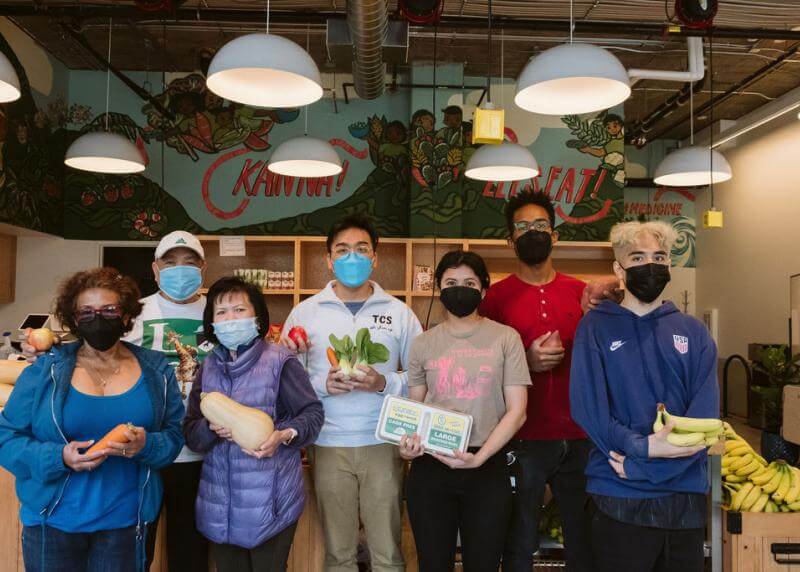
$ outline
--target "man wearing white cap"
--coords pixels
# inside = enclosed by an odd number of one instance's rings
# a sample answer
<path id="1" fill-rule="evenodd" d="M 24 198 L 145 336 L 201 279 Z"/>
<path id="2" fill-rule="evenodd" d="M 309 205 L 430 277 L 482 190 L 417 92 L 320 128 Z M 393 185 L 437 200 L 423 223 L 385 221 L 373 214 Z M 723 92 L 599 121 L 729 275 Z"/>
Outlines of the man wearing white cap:
<path id="1" fill-rule="evenodd" d="M 177 334 L 181 344 L 196 349 L 198 359 L 202 359 L 214 346 L 203 339 L 203 314 L 207 300 L 198 292 L 202 284 L 205 265 L 204 249 L 196 236 L 184 231 L 175 231 L 162 238 L 157 247 L 152 268 L 159 287 L 158 292 L 141 300 L 144 305 L 142 312 L 134 322 L 133 329 L 122 339 L 136 345 L 166 353 L 178 364 L 178 354 L 170 339 L 169 333 Z M 161 471 L 164 488 L 164 505 L 166 509 L 167 543 L 167 557 L 169 569 L 189 572 L 208 571 L 208 549 L 206 539 L 195 529 L 195 504 L 203 457 L 184 447 L 173 465 Z M 155 525 L 148 533 L 147 546 L 148 566 L 152 560 L 157 529 Z M 185 405 L 193 383 L 179 381 Z"/>

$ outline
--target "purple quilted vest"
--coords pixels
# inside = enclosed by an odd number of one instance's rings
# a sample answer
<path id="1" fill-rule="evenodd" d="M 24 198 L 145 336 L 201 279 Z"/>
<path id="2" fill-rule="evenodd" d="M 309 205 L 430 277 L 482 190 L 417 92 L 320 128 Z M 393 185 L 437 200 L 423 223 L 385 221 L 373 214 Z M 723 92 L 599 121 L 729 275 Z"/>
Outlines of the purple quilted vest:
<path id="1" fill-rule="evenodd" d="M 305 500 L 300 451 L 281 446 L 272 458 L 257 459 L 246 455 L 234 442 L 224 441 L 216 445 L 204 458 L 196 508 L 197 529 L 213 543 L 237 545 L 248 549 L 258 546 L 298 520 L 303 510 Z M 206 392 L 217 391 L 244 405 L 259 409 L 271 415 L 279 428 L 284 420 L 276 419 L 276 405 L 282 367 L 293 355 L 283 347 L 259 341 L 238 356 L 235 362 L 224 361 L 222 349 L 216 348 L 205 360 L 202 367 L 202 390 Z"/>

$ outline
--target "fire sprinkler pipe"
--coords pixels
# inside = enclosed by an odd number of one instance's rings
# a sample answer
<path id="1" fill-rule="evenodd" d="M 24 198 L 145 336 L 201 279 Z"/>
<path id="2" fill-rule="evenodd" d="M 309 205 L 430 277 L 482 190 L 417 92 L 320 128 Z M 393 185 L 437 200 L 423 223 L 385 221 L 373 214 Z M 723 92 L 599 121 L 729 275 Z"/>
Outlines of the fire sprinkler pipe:
<path id="1" fill-rule="evenodd" d="M 690 82 L 693 83 L 698 81 L 703 78 L 705 74 L 705 70 L 703 54 L 703 38 L 691 36 L 687 38 L 687 49 L 688 71 L 649 70 L 633 68 L 628 70 L 628 74 L 631 79 L 632 85 L 641 80 L 655 80 L 670 81 L 686 83 Z"/>

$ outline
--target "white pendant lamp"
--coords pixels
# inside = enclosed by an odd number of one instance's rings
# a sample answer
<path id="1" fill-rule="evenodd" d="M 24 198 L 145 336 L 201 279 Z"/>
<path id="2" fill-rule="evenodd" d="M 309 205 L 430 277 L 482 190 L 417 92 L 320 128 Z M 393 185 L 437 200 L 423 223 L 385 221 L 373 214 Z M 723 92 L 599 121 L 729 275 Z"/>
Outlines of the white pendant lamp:
<path id="1" fill-rule="evenodd" d="M 467 163 L 464 174 L 470 179 L 486 181 L 515 181 L 529 179 L 537 176 L 540 172 L 538 164 L 531 152 L 525 147 L 515 143 L 503 142 L 499 144 L 485 144 L 476 150 Z M 491 104 L 491 46 L 492 0 L 488 1 L 488 41 L 489 63 L 487 67 L 487 102 Z M 503 75 L 504 57 L 504 34 L 501 38 L 501 79 Z"/>
<path id="2" fill-rule="evenodd" d="M 336 151 L 328 142 L 310 136 L 302 136 L 287 140 L 279 145 L 272 154 L 268 167 L 270 171 L 280 175 L 295 177 L 314 178 L 320 178 L 338 175 L 342 170 L 342 163 Z"/>
<path id="3" fill-rule="evenodd" d="M 515 143 L 504 142 L 498 145 L 485 145 L 476 150 L 468 162 L 465 172 L 466 177 L 477 180 L 490 181 L 515 181 L 528 179 L 538 176 L 540 171 L 537 161 L 527 148 Z"/>
<path id="4" fill-rule="evenodd" d="M 216 54 L 209 65 L 206 82 L 207 88 L 224 99 L 253 106 L 275 108 L 288 108 L 308 105 L 320 99 L 323 94 L 319 69 L 306 50 L 290 40 L 269 33 L 270 1 L 266 2 L 266 33 L 254 33 L 237 38 L 224 45 Z"/>
<path id="5" fill-rule="evenodd" d="M 110 83 L 111 43 L 112 23 L 109 18 L 108 60 L 109 64 L 107 72 L 105 131 L 99 132 L 89 132 L 79 137 L 71 144 L 67 150 L 64 161 L 67 166 L 77 169 L 93 172 L 113 174 L 129 174 L 142 172 L 146 168 L 142 154 L 136 145 L 124 136 L 109 132 L 109 105 Z"/>
<path id="6" fill-rule="evenodd" d="M 588 113 L 610 108 L 623 102 L 631 95 L 630 79 L 626 69 L 616 57 L 606 50 L 594 45 L 573 43 L 573 31 L 574 25 L 573 4 L 570 0 L 570 42 L 547 50 L 532 59 L 523 69 L 517 81 L 515 102 L 520 108 L 536 113 L 550 115 L 564 115 Z"/>
<path id="7" fill-rule="evenodd" d="M 135 144 L 125 137 L 111 132 L 104 131 L 86 133 L 74 141 L 67 150 L 65 158 L 65 164 L 73 168 L 93 172 L 115 174 L 138 173 L 145 170 L 142 154 Z"/>
<path id="8" fill-rule="evenodd" d="M 12 64 L 4 54 L 0 53 L 0 103 L 11 102 L 20 98 L 21 94 L 19 78 Z"/>
<path id="9" fill-rule="evenodd" d="M 693 103 L 693 95 L 694 87 L 690 83 L 690 146 L 678 149 L 670 153 L 661 161 L 654 174 L 654 183 L 658 185 L 676 187 L 705 186 L 723 182 L 732 178 L 732 170 L 730 165 L 723 155 L 712 148 L 696 146 L 694 144 Z M 713 121 L 712 123 L 712 138 L 713 136 Z"/>
<path id="10" fill-rule="evenodd" d="M 206 84 L 209 89 L 224 99 L 259 107 L 282 108 L 304 106 L 319 100 L 323 94 L 320 72 L 310 55 L 297 44 L 285 38 L 269 34 L 256 33 L 236 38 L 222 47 L 213 58 L 209 66 Z"/>
<path id="11" fill-rule="evenodd" d="M 690 146 L 673 151 L 665 157 L 659 165 L 655 172 L 654 181 L 657 185 L 682 187 L 689 186 L 699 186 L 719 183 L 732 179 L 732 171 L 730 165 L 722 154 L 714 150 L 710 150 L 706 147 Z"/>

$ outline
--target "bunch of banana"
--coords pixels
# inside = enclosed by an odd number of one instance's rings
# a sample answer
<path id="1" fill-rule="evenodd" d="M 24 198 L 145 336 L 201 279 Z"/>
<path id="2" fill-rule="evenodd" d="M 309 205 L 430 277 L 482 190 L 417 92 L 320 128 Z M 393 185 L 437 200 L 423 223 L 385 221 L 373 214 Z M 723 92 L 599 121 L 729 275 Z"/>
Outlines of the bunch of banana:
<path id="1" fill-rule="evenodd" d="M 675 427 L 667 438 L 668 442 L 674 445 L 684 447 L 690 447 L 703 444 L 707 446 L 713 445 L 719 441 L 719 437 L 724 431 L 723 422 L 718 419 L 710 419 L 679 417 L 668 413 L 663 403 L 659 403 L 653 428 L 654 432 L 659 432 L 667 423 L 675 422 Z"/>
<path id="2" fill-rule="evenodd" d="M 723 486 L 728 496 L 730 510 L 746 512 L 789 512 L 800 511 L 800 469 L 791 466 L 781 460 L 767 464 L 765 459 L 756 453 L 751 446 L 738 435 L 729 424 L 723 423 L 723 433 L 726 437 L 725 452 L 722 458 L 722 475 L 724 479 Z"/>

